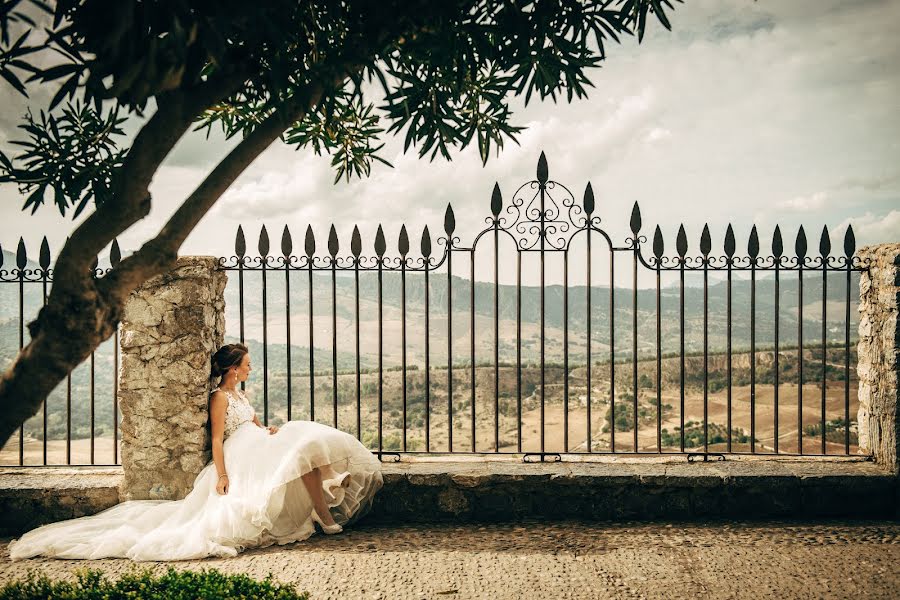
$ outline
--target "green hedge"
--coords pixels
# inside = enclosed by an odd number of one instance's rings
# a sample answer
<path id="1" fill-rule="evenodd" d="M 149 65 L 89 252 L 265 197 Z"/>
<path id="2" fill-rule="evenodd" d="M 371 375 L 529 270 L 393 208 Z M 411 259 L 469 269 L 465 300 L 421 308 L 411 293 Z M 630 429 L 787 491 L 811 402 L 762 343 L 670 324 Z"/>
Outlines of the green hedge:
<path id="1" fill-rule="evenodd" d="M 308 593 L 296 591 L 292 584 L 282 584 L 273 580 L 271 574 L 261 581 L 242 574 L 226 574 L 214 569 L 199 571 L 179 571 L 171 567 L 163 574 L 157 576 L 149 569 L 129 571 L 113 582 L 99 570 L 79 569 L 74 571 L 75 581 L 52 581 L 44 575 L 30 571 L 24 578 L 7 583 L 0 587 L 0 599 L 33 600 L 41 599 L 92 600 L 145 599 L 153 600 L 233 599 L 308 600 Z"/>

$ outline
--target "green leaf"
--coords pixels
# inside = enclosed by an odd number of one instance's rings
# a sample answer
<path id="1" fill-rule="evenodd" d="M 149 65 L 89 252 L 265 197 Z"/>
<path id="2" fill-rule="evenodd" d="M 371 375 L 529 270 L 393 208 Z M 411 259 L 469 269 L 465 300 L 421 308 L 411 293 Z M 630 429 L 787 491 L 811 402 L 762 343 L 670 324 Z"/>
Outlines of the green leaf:
<path id="1" fill-rule="evenodd" d="M 15 89 L 21 94 L 26 97 L 28 96 L 25 86 L 21 82 L 14 74 L 4 67 L 0 67 L 0 75 Z"/>
<path id="2" fill-rule="evenodd" d="M 77 219 L 78 217 L 86 207 L 93 194 L 89 193 L 83 196 L 80 201 L 73 215 L 73 220 Z M 60 202 L 57 202 L 58 205 L 62 206 L 64 204 L 60 204 Z"/>
<path id="3" fill-rule="evenodd" d="M 45 190 L 45 186 L 41 186 L 32 192 L 27 199 L 22 209 L 25 210 L 30 206 L 32 206 L 32 213 L 33 215 L 39 206 L 39 205 L 43 203 L 43 195 Z"/>
<path id="4" fill-rule="evenodd" d="M 33 77 L 29 79 L 29 81 L 39 79 L 44 83 L 63 77 L 81 69 L 79 65 L 68 63 L 67 63 L 37 71 Z"/>

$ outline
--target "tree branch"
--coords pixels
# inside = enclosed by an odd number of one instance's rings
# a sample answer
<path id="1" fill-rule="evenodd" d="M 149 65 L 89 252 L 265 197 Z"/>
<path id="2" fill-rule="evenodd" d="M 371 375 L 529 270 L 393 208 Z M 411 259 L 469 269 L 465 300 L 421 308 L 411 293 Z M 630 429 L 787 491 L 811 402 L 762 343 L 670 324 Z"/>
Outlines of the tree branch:
<path id="1" fill-rule="evenodd" d="M 207 212 L 249 165 L 278 138 L 290 124 L 299 120 L 320 101 L 326 89 L 320 84 L 315 84 L 289 104 L 273 113 L 242 140 L 210 173 L 177 210 L 155 238 L 144 244 L 140 250 L 122 261 L 119 266 L 98 282 L 103 295 L 111 300 L 123 302 L 129 293 L 149 277 L 159 273 L 172 264 L 182 243 Z M 335 85 L 340 85 L 347 76 L 343 75 L 334 80 Z"/>
<path id="2" fill-rule="evenodd" d="M 97 253 L 117 235 L 148 213 L 150 207 L 149 184 L 159 166 L 196 117 L 212 103 L 230 95 L 242 85 L 247 76 L 235 73 L 205 83 L 195 88 L 159 96 L 159 109 L 138 133 L 119 176 L 120 188 L 112 200 L 102 205 L 77 228 L 61 251 L 54 268 L 54 283 L 46 305 L 42 307 L 36 319 L 28 324 L 31 340 L 20 352 L 14 363 L 0 378 L 0 403 L 5 417 L 0 420 L 0 446 L 4 445 L 19 425 L 36 413 L 49 394 L 64 377 L 116 330 L 124 304 L 124 295 L 107 296 L 99 288 L 106 278 L 96 280 L 89 274 L 89 267 Z"/>
<path id="3" fill-rule="evenodd" d="M 60 253 L 54 266 L 55 279 L 51 294 L 58 288 L 75 289 L 82 287 L 86 282 L 84 278 L 94 257 L 119 234 L 148 214 L 150 209 L 149 185 L 159 166 L 201 112 L 214 102 L 233 93 L 247 78 L 244 73 L 218 77 L 191 89 L 158 96 L 158 109 L 138 133 L 117 176 L 119 185 L 111 200 L 97 208 L 72 234 Z"/>

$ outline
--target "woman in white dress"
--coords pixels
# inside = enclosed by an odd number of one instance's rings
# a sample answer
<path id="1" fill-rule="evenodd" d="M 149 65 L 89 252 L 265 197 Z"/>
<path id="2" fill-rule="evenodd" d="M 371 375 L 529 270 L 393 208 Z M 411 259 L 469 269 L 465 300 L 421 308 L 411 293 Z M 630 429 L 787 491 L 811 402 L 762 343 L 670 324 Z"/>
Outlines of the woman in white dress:
<path id="1" fill-rule="evenodd" d="M 238 385 L 249 377 L 251 366 L 247 347 L 241 344 L 228 344 L 219 349 L 212 358 L 212 375 L 222 378 L 210 398 L 210 423 L 212 438 L 212 461 L 197 475 L 191 492 L 182 500 L 139 500 L 123 502 L 97 514 L 46 525 L 30 531 L 8 545 L 12 560 L 41 556 L 71 559 L 118 557 L 153 561 L 194 559 L 209 556 L 233 556 L 244 549 L 302 541 L 315 533 L 315 522 L 327 534 L 336 533 L 368 512 L 375 494 L 383 485 L 380 460 L 352 435 L 313 421 L 290 421 L 280 428 L 262 426 Z"/>

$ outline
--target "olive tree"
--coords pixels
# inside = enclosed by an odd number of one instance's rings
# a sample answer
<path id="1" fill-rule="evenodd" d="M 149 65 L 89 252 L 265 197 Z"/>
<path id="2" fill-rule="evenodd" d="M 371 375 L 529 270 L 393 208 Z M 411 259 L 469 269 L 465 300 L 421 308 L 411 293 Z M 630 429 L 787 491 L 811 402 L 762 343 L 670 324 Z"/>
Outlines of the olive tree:
<path id="1" fill-rule="evenodd" d="M 55 86 L 49 102 L 24 114 L 16 154 L 0 153 L 0 182 L 19 186 L 25 209 L 34 212 L 51 201 L 63 215 L 92 211 L 73 231 L 55 261 L 53 285 L 46 304 L 28 325 L 30 340 L 0 379 L 1 444 L 38 409 L 55 386 L 117 328 L 127 296 L 144 281 L 171 268 L 186 237 L 234 181 L 274 140 L 331 155 L 337 179 L 369 175 L 385 135 L 404 135 L 404 151 L 414 148 L 420 157 L 444 158 L 476 141 L 483 162 L 521 130 L 512 123 L 508 102 L 513 96 L 572 99 L 586 97 L 589 71 L 605 59 L 605 44 L 636 34 L 640 42 L 650 17 L 669 29 L 669 0 L 271 0 L 262 3 L 238 0 L 0 0 L 0 77 L 25 96 L 32 86 Z M 151 211 L 150 183 L 174 145 L 192 128 L 218 128 L 239 140 L 184 201 L 158 233 L 101 278 L 92 277 L 89 270 L 98 253 Z M 136 122 L 134 136 L 123 134 L 128 120 Z"/>

